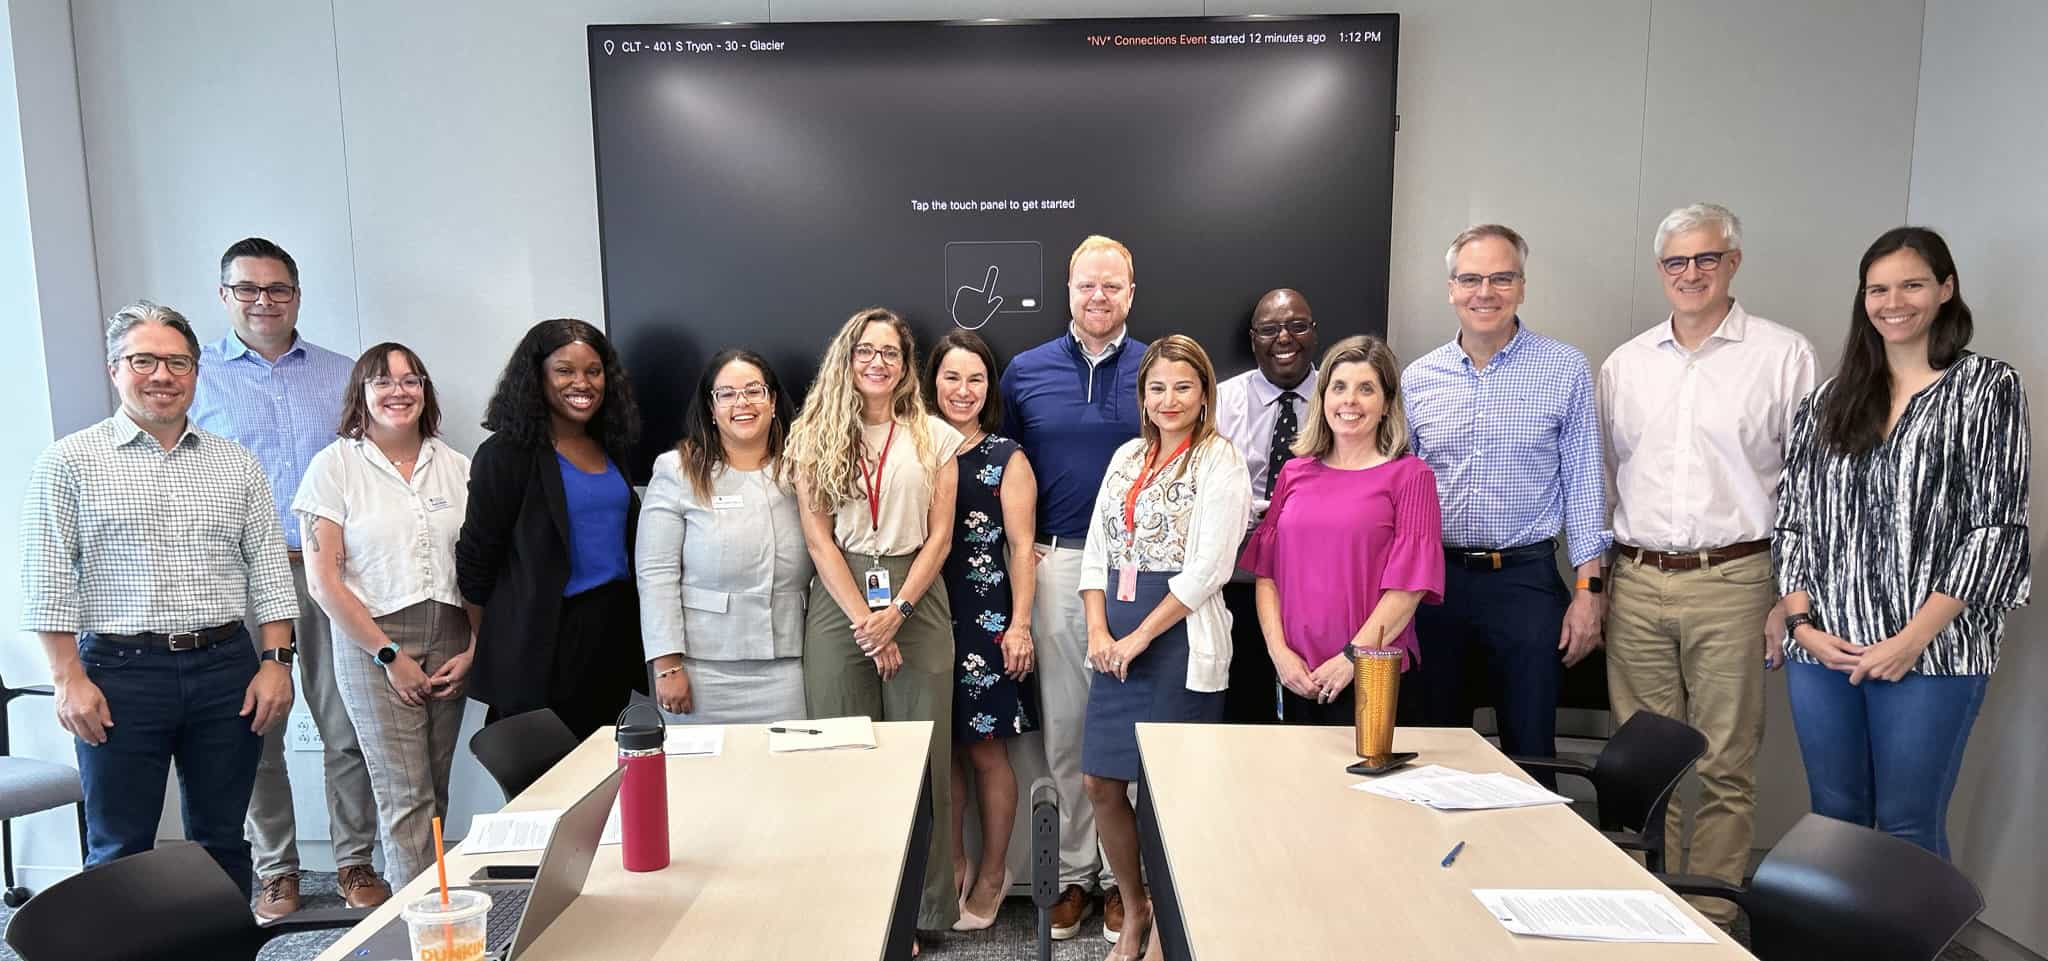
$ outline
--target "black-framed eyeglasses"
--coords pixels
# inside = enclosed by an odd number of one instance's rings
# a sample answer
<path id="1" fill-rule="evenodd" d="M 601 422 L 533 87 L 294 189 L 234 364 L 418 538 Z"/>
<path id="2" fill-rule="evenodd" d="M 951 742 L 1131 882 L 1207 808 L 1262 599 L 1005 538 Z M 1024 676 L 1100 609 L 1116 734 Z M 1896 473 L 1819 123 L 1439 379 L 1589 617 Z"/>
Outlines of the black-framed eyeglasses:
<path id="1" fill-rule="evenodd" d="M 300 288 L 292 284 L 277 284 L 263 285 L 243 283 L 224 285 L 238 301 L 246 303 L 256 303 L 266 294 L 272 303 L 287 303 L 295 300 Z"/>
<path id="2" fill-rule="evenodd" d="M 1696 265 L 1701 272 L 1712 272 L 1717 270 L 1723 259 L 1734 251 L 1723 250 L 1721 251 L 1708 251 L 1688 256 L 1673 256 L 1660 258 L 1658 262 L 1660 267 L 1665 274 L 1675 276 L 1684 273 L 1689 265 Z"/>
<path id="3" fill-rule="evenodd" d="M 399 378 L 394 378 L 384 375 L 375 376 L 367 379 L 366 384 L 374 390 L 380 392 L 388 392 L 395 388 L 401 388 L 409 392 L 421 392 L 429 380 L 425 375 L 410 374 Z"/>
<path id="4" fill-rule="evenodd" d="M 1483 282 L 1497 290 L 1511 289 L 1525 275 L 1520 271 L 1502 271 L 1489 274 L 1467 273 L 1454 274 L 1451 279 L 1459 289 L 1469 291 L 1476 290 Z"/>
<path id="5" fill-rule="evenodd" d="M 716 406 L 721 408 L 733 406 L 738 401 L 743 400 L 750 404 L 757 405 L 767 402 L 771 396 L 768 388 L 764 384 L 752 383 L 743 388 L 721 387 L 711 391 L 710 396 Z"/>
<path id="6" fill-rule="evenodd" d="M 121 356 L 135 373 L 145 375 L 153 374 L 161 363 L 174 376 L 184 376 L 193 372 L 198 364 L 196 358 L 186 354 L 162 355 L 145 352 L 138 352 Z"/>
<path id="7" fill-rule="evenodd" d="M 900 363 L 903 357 L 902 351 L 895 347 L 876 348 L 865 343 L 854 347 L 852 353 L 854 360 L 859 363 L 869 363 L 879 358 L 885 365 L 894 366 Z"/>
<path id="8" fill-rule="evenodd" d="M 1299 338 L 1306 336 L 1315 329 L 1315 322 L 1307 319 L 1296 319 L 1284 324 L 1278 323 L 1261 324 L 1251 328 L 1252 335 L 1260 339 L 1275 339 L 1284 332 Z"/>

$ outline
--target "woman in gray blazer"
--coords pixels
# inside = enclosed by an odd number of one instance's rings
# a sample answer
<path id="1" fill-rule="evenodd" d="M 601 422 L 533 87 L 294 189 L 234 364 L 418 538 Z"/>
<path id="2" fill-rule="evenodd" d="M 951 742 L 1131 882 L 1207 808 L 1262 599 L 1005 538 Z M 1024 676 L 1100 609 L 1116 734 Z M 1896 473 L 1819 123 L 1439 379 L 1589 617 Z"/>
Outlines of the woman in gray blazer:
<path id="1" fill-rule="evenodd" d="M 780 460 L 789 420 L 777 379 L 765 359 L 750 351 L 729 348 L 713 357 L 699 381 L 681 442 L 656 460 L 640 513 L 636 555 L 643 647 L 654 677 L 656 701 L 673 723 L 763 723 L 806 716 L 801 662 L 808 587 L 814 571 L 801 529 L 796 500 Z"/>

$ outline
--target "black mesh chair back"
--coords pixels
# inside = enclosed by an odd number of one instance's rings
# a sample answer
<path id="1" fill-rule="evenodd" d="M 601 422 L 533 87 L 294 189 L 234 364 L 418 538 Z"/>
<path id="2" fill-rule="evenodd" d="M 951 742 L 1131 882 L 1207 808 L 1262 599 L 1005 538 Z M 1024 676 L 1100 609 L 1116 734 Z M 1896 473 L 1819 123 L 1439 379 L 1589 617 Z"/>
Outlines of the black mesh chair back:
<path id="1" fill-rule="evenodd" d="M 1599 825 L 1603 831 L 1637 832 L 1652 850 L 1662 845 L 1667 804 L 1685 773 L 1703 756 L 1707 743 L 1704 734 L 1686 723 L 1646 711 L 1638 711 L 1613 734 L 1592 767 L 1590 778 L 1596 789 Z"/>
<path id="2" fill-rule="evenodd" d="M 253 959 L 267 937 L 253 917 L 248 901 L 202 847 L 188 842 L 174 842 L 67 877 L 42 891 L 15 912 L 4 934 L 9 945 L 26 961 L 138 961 L 166 958 Z"/>
<path id="3" fill-rule="evenodd" d="M 508 801 L 523 791 L 576 747 L 579 740 L 552 710 L 546 708 L 500 719 L 479 730 L 470 741 L 470 751 L 498 783 Z"/>
<path id="4" fill-rule="evenodd" d="M 1854 958 L 1860 961 L 1932 961 L 1986 906 L 1979 889 L 1953 865 L 1915 844 L 1878 831 L 1809 813 L 1772 849 L 1737 903 L 1749 914 L 1752 950 L 1763 961 L 1824 958 Z"/>

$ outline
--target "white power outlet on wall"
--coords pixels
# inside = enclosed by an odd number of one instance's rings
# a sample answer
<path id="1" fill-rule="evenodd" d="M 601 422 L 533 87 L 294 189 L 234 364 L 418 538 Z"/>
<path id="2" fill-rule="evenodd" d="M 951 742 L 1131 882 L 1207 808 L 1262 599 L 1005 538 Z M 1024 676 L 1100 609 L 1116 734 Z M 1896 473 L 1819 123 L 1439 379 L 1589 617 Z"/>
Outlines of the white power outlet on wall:
<path id="1" fill-rule="evenodd" d="M 324 750 L 324 745 L 313 719 L 309 714 L 294 713 L 288 716 L 288 724 L 286 732 L 286 749 L 291 751 L 320 752 Z"/>

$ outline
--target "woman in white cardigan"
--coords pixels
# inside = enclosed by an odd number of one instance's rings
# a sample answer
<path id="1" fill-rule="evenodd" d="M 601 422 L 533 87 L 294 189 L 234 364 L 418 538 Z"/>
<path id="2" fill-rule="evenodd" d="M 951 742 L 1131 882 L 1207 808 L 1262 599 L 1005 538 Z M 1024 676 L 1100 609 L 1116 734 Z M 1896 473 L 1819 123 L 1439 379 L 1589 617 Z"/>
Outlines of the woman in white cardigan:
<path id="1" fill-rule="evenodd" d="M 1151 344 L 1138 370 L 1141 436 L 1118 449 L 1100 488 L 1084 551 L 1080 587 L 1088 622 L 1088 662 L 1094 671 L 1084 727 L 1082 769 L 1104 851 L 1123 890 L 1124 922 L 1111 960 L 1157 955 L 1156 941 L 1145 950 L 1152 917 L 1149 899 L 1138 887 L 1142 878 L 1134 816 L 1126 791 L 1139 772 L 1134 725 L 1141 721 L 1215 722 L 1220 721 L 1231 656 L 1230 617 L 1219 591 L 1230 578 L 1251 505 L 1249 474 L 1240 453 L 1215 431 L 1212 404 L 1216 383 L 1213 366 L 1200 345 L 1184 335 L 1169 335 Z"/>
<path id="2" fill-rule="evenodd" d="M 698 384 L 681 443 L 657 459 L 640 512 L 635 561 L 644 651 L 653 673 L 656 700 L 671 722 L 691 723 L 764 723 L 806 716 L 801 662 L 808 585 L 814 570 L 802 534 L 794 493 L 782 471 L 781 456 L 788 422 L 778 381 L 765 360 L 748 350 L 724 350 L 712 358 Z"/>

